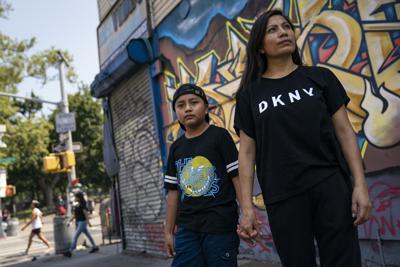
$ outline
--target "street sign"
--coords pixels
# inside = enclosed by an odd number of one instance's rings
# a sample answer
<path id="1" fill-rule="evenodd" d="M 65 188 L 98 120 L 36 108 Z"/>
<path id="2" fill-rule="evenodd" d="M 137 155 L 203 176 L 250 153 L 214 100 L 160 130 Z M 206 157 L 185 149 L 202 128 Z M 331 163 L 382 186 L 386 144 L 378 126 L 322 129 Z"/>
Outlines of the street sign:
<path id="1" fill-rule="evenodd" d="M 72 147 L 73 152 L 77 153 L 81 153 L 83 150 L 83 146 L 81 142 L 73 142 L 73 149 Z"/>
<path id="2" fill-rule="evenodd" d="M 81 142 L 73 142 L 73 144 L 72 148 L 73 152 L 78 153 L 84 152 L 83 151 L 83 146 Z M 57 153 L 60 152 L 66 151 L 66 147 L 64 143 L 60 143 L 52 147 L 52 151 Z M 1 164 L 1 160 L 0 158 L 0 162 Z"/>
<path id="3" fill-rule="evenodd" d="M 16 158 L 12 157 L 9 157 L 5 158 L 0 158 L 0 163 L 6 164 L 15 162 L 16 160 Z"/>
<path id="4" fill-rule="evenodd" d="M 2 198 L 6 197 L 6 192 L 7 184 L 6 180 L 7 176 L 7 171 L 4 169 L 0 169 L 0 198 Z"/>
<path id="5" fill-rule="evenodd" d="M 59 133 L 64 133 L 70 131 L 75 131 L 76 129 L 76 125 L 74 113 L 60 113 L 56 115 L 56 132 Z"/>

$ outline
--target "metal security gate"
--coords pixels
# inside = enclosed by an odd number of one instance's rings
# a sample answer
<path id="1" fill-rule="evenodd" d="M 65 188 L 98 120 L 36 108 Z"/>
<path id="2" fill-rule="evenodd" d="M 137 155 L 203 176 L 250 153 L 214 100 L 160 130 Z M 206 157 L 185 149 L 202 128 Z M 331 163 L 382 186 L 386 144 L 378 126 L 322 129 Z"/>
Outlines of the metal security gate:
<path id="1" fill-rule="evenodd" d="M 163 223 L 165 215 L 165 204 L 162 192 L 162 175 L 160 165 L 161 159 L 159 145 L 156 132 L 149 73 L 148 68 L 144 67 L 122 82 L 120 86 L 111 94 L 110 99 L 113 120 L 114 136 L 120 163 L 119 179 L 120 183 L 121 206 L 127 250 L 137 252 L 145 252 L 159 254 L 163 254 Z"/>

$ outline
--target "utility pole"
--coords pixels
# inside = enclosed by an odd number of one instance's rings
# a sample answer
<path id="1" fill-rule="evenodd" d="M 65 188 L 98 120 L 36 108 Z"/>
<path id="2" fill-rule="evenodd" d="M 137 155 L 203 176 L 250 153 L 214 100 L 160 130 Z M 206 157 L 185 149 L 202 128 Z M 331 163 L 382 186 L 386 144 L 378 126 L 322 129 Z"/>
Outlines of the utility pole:
<path id="1" fill-rule="evenodd" d="M 61 93 L 62 100 L 61 104 L 61 108 L 63 113 L 69 113 L 69 110 L 68 97 L 64 88 L 63 73 L 63 64 L 67 65 L 68 67 L 68 63 L 60 51 L 57 51 L 59 58 L 60 58 L 58 67 L 59 73 L 59 78 Z M 70 217 L 72 209 L 71 204 L 70 194 L 71 190 L 71 182 L 76 179 L 76 173 L 75 166 L 73 166 L 68 174 L 68 180 L 67 193 L 66 191 L 67 197 L 67 216 Z M 73 146 L 72 135 L 71 131 L 68 131 L 67 134 L 68 136 L 66 142 L 66 150 L 70 150 L 71 151 L 73 150 Z"/>
<path id="2" fill-rule="evenodd" d="M 69 109 L 68 98 L 64 86 L 63 75 L 64 77 L 63 70 L 63 63 L 68 67 L 69 66 L 68 62 L 64 57 L 60 51 L 57 51 L 59 58 L 58 71 L 59 69 L 59 79 L 61 92 L 62 102 L 55 102 L 38 99 L 20 96 L 13 94 L 2 92 L 0 92 L 0 97 L 20 98 L 27 100 L 55 105 L 60 107 L 63 113 L 69 113 Z M 72 166 L 68 174 L 68 184 L 66 193 L 67 195 L 67 216 L 70 217 L 72 211 L 70 194 L 71 190 L 71 182 L 76 179 L 76 173 L 75 166 Z M 73 146 L 72 135 L 71 131 L 64 133 L 68 136 L 63 140 L 66 140 L 65 144 L 66 146 L 66 150 L 73 151 Z M 60 137 L 65 134 L 61 133 Z"/>

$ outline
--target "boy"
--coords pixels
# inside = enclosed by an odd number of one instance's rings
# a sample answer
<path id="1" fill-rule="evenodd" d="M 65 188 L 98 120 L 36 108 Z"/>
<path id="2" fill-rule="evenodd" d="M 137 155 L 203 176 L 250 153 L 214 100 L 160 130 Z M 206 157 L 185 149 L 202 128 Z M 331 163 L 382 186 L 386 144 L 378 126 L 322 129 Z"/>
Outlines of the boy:
<path id="1" fill-rule="evenodd" d="M 237 266 L 237 259 L 239 239 L 236 233 L 238 218 L 236 195 L 240 197 L 238 174 L 238 152 L 230 134 L 223 128 L 209 125 L 208 103 L 204 91 L 198 86 L 191 84 L 184 84 L 175 91 L 172 104 L 180 126 L 186 132 L 171 145 L 168 160 L 168 164 L 163 186 L 168 190 L 167 199 L 167 210 L 165 230 L 165 246 L 168 257 L 174 257 L 172 264 L 173 267 L 207 266 L 212 267 Z M 174 238 L 175 222 L 177 226 L 174 247 Z"/>

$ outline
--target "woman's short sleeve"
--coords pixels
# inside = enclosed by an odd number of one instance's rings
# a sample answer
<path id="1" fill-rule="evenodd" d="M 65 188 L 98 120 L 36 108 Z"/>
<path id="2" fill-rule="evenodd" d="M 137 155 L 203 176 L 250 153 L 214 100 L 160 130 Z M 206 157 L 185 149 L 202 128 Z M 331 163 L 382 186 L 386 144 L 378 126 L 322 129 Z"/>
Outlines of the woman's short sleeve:
<path id="1" fill-rule="evenodd" d="M 329 114 L 332 116 L 342 105 L 346 105 L 350 102 L 350 98 L 347 95 L 345 90 L 343 86 L 333 72 L 328 69 L 324 68 L 323 67 L 324 77 L 324 78 L 327 84 L 326 88 L 324 88 L 324 96 L 326 100 L 327 105 Z"/>
<path id="2" fill-rule="evenodd" d="M 234 124 L 234 128 L 238 136 L 240 134 L 240 130 L 244 131 L 248 136 L 254 139 L 255 139 L 255 132 L 254 121 L 252 112 L 249 99 L 250 100 L 248 92 L 244 91 L 243 91 L 238 94 L 235 112 Z"/>

